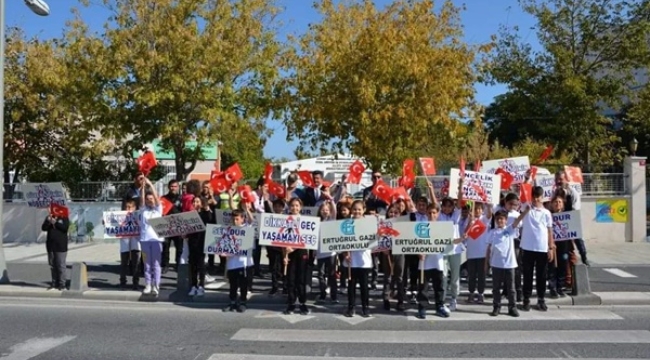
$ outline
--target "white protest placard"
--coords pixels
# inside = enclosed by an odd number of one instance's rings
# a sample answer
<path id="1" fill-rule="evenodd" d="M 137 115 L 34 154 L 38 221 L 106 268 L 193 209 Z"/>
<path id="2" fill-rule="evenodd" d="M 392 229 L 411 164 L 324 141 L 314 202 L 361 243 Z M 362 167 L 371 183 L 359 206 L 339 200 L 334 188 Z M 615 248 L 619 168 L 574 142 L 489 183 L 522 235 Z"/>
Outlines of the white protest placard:
<path id="1" fill-rule="evenodd" d="M 49 208 L 52 203 L 59 205 L 66 205 L 66 199 L 65 192 L 61 183 L 25 183 L 21 185 L 25 199 L 29 207 L 44 208 Z"/>
<path id="2" fill-rule="evenodd" d="M 156 233 L 160 237 L 171 237 L 182 236 L 194 233 L 205 231 L 205 226 L 197 211 L 190 211 L 192 212 L 187 212 L 169 215 L 158 218 L 153 218 L 148 220 L 149 225 L 151 225 Z"/>
<path id="3" fill-rule="evenodd" d="M 482 202 L 486 202 L 492 204 L 498 204 L 500 199 L 501 183 L 500 175 L 475 172 L 466 170 L 463 185 L 463 199 Z M 450 171 L 449 197 L 457 199 L 458 197 L 458 187 L 460 175 L 460 170 L 452 168 Z"/>
<path id="4" fill-rule="evenodd" d="M 483 173 L 494 174 L 498 168 L 501 168 L 512 175 L 514 177 L 513 184 L 519 184 L 524 182 L 526 173 L 530 168 L 529 156 L 522 156 L 520 157 L 515 157 L 503 159 L 491 160 L 483 161 L 480 171 Z"/>
<path id="5" fill-rule="evenodd" d="M 392 245 L 392 254 L 453 254 L 454 250 L 454 224 L 451 222 L 397 222 L 392 225 L 395 232 Z"/>
<path id="6" fill-rule="evenodd" d="M 552 214 L 553 222 L 553 235 L 555 241 L 564 241 L 574 239 L 582 239 L 582 227 L 580 211 L 571 211 Z"/>
<path id="7" fill-rule="evenodd" d="M 308 216 L 318 217 L 318 211 L 319 207 L 302 207 L 302 208 L 300 212 L 301 215 Z"/>
<path id="8" fill-rule="evenodd" d="M 140 233 L 140 227 L 137 218 L 137 212 L 117 211 L 103 211 L 104 237 L 107 238 L 126 238 L 139 237 Z"/>
<path id="9" fill-rule="evenodd" d="M 219 225 L 208 224 L 206 228 L 204 253 L 222 256 L 248 255 L 247 251 L 252 250 L 255 245 L 255 232 L 252 227 L 241 226 Z"/>
<path id="10" fill-rule="evenodd" d="M 555 175 L 537 175 L 535 178 L 535 186 L 543 187 L 544 191 L 543 201 L 546 202 L 551 200 L 556 188 L 555 181 Z"/>
<path id="11" fill-rule="evenodd" d="M 392 246 L 393 239 L 396 233 L 396 232 L 393 228 L 393 223 L 397 222 L 397 218 L 393 218 L 387 219 L 383 218 L 379 218 L 377 228 L 377 246 L 372 249 L 372 252 L 380 252 L 387 251 L 391 250 Z"/>
<path id="12" fill-rule="evenodd" d="M 334 221 L 323 222 L 320 227 L 320 252 L 334 252 L 363 251 L 375 246 L 377 238 L 377 218 L 374 216 L 368 216 L 360 219 L 346 219 Z"/>
<path id="13" fill-rule="evenodd" d="M 232 210 L 228 209 L 229 210 L 218 209 L 214 211 L 216 224 L 221 225 L 232 225 Z"/>
<path id="14" fill-rule="evenodd" d="M 320 231 L 320 218 L 300 215 L 290 215 L 263 213 L 260 220 L 259 245 L 282 247 L 289 247 L 297 249 L 305 249 L 318 250 Z"/>

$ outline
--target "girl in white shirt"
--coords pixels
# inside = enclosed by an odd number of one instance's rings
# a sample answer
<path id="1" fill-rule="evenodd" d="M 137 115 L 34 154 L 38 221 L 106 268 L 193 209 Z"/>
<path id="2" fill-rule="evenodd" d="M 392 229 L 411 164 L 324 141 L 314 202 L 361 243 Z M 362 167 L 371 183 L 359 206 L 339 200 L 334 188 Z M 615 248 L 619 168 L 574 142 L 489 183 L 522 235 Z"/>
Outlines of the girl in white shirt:
<path id="1" fill-rule="evenodd" d="M 145 193 L 145 185 L 153 192 L 147 192 L 145 196 L 141 198 L 142 202 L 138 218 L 141 230 L 140 237 L 141 248 L 145 259 L 144 266 L 145 288 L 142 294 L 149 294 L 158 295 L 161 281 L 161 270 L 162 248 L 164 238 L 160 238 L 149 223 L 150 219 L 162 217 L 162 206 L 155 188 L 147 178 L 145 177 L 141 193 Z"/>
<path id="2" fill-rule="evenodd" d="M 369 317 L 369 289 L 368 278 L 370 270 L 372 267 L 372 258 L 371 249 L 365 249 L 367 250 L 350 252 L 346 253 L 346 258 L 350 264 L 351 270 L 351 277 L 348 286 L 348 309 L 344 316 L 351 317 L 355 316 L 356 289 L 357 282 L 360 286 L 360 292 L 363 317 Z M 364 217 L 364 203 L 361 199 L 353 202 L 351 209 L 352 219 L 360 219 Z"/>
<path id="3" fill-rule="evenodd" d="M 468 233 L 475 222 L 479 221 L 485 226 L 485 230 L 477 239 L 467 238 L 464 241 L 466 248 L 468 279 L 468 289 L 470 293 L 467 300 L 468 303 L 475 302 L 479 304 L 484 304 L 484 294 L 486 283 L 486 258 L 487 240 L 489 231 L 487 229 L 490 223 L 492 211 L 492 206 L 487 204 L 487 214 L 483 213 L 485 204 L 477 202 L 473 206 L 473 213 L 470 217 L 464 229 L 464 234 Z"/>
<path id="4" fill-rule="evenodd" d="M 320 293 L 319 302 L 324 302 L 326 298 L 326 292 L 328 285 L 330 288 L 330 296 L 331 302 L 336 304 L 338 303 L 337 296 L 336 264 L 337 258 L 335 252 L 323 252 L 319 249 L 317 256 L 317 263 L 319 286 Z M 336 220 L 336 209 L 332 200 L 326 200 L 319 208 L 318 212 L 321 222 Z"/>

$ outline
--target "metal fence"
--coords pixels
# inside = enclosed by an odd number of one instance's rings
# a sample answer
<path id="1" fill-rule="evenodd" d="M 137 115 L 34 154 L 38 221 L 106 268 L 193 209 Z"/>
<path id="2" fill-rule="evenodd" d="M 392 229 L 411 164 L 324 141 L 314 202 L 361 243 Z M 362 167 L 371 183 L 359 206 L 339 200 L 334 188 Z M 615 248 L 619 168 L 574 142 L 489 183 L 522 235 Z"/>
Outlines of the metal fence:
<path id="1" fill-rule="evenodd" d="M 65 186 L 70 200 L 81 202 L 106 202 L 121 201 L 128 188 L 133 183 L 130 181 L 124 181 L 120 182 L 84 182 L 73 184 L 68 184 Z M 624 173 L 583 173 L 582 196 L 599 196 L 606 197 L 628 195 L 629 193 L 626 185 Z M 4 202 L 25 202 L 24 195 L 22 191 L 20 183 L 16 184 L 5 184 L 4 188 L 5 194 L 10 190 L 11 194 L 6 194 L 5 199 L 10 195 L 12 196 Z M 154 184 L 158 192 L 163 195 L 166 191 L 166 181 L 159 181 Z M 429 178 L 437 188 L 448 176 L 435 176 Z M 426 192 L 425 184 L 419 180 L 415 183 L 417 188 L 424 193 Z M 350 193 L 359 194 L 363 189 L 363 187 L 355 185 Z M 385 178 L 385 181 L 393 186 L 397 186 L 397 180 Z"/>

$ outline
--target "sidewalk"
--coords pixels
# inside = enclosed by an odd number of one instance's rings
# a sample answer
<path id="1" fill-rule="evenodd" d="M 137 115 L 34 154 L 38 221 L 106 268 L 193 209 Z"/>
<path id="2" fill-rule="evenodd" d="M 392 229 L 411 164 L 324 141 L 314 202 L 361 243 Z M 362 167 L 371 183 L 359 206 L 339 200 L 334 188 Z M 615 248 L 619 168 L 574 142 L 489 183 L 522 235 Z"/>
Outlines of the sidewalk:
<path id="1" fill-rule="evenodd" d="M 176 292 L 176 273 L 171 271 L 162 276 L 161 293 L 158 298 L 143 295 L 138 291 L 119 289 L 119 244 L 115 242 L 109 243 L 71 244 L 67 259 L 69 267 L 75 262 L 86 262 L 88 271 L 88 285 L 90 290 L 80 293 L 69 291 L 62 292 L 46 290 L 50 276 L 44 244 L 12 244 L 4 245 L 11 285 L 0 285 L 0 296 L 39 297 L 79 297 L 85 299 L 131 301 L 167 301 L 176 303 L 213 304 L 224 304 L 228 303 L 227 282 L 220 276 L 216 276 L 216 281 L 206 286 L 206 295 L 201 298 L 190 298 L 184 293 Z M 650 243 L 609 243 L 587 242 L 588 258 L 593 265 L 650 265 Z M 596 305 L 650 305 L 650 292 L 596 292 L 586 303 Z M 269 278 L 254 278 L 254 291 L 250 296 L 250 304 L 277 306 L 284 304 L 285 296 L 277 295 L 272 297 L 267 295 L 271 285 Z M 584 298 L 576 300 L 569 297 L 549 301 L 549 305 L 585 305 Z M 261 261 L 263 266 L 269 264 L 264 252 Z M 379 292 L 372 292 L 375 301 L 380 301 Z M 170 258 L 174 259 L 173 250 Z"/>

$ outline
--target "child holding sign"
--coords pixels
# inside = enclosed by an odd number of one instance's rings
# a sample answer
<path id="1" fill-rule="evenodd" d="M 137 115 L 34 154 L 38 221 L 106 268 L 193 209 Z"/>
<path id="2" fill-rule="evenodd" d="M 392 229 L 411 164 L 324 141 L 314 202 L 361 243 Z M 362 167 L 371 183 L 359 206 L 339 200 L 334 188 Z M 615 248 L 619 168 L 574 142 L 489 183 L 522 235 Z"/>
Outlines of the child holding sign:
<path id="1" fill-rule="evenodd" d="M 359 284 L 363 317 L 370 317 L 369 308 L 369 289 L 368 278 L 369 272 L 372 267 L 372 254 L 370 249 L 365 250 L 349 252 L 346 255 L 350 268 L 351 275 L 349 280 L 348 289 L 348 309 L 345 314 L 346 317 L 353 317 L 355 314 L 356 290 L 356 285 Z M 361 199 L 353 202 L 351 209 L 351 219 L 360 219 L 364 217 L 364 203 Z"/>
<path id="2" fill-rule="evenodd" d="M 319 286 L 320 291 L 319 302 L 324 302 L 326 298 L 326 290 L 329 285 L 330 288 L 330 298 L 333 303 L 338 303 L 337 296 L 337 290 L 336 267 L 337 257 L 335 252 L 323 252 L 319 249 L 317 256 L 317 263 Z M 336 210 L 334 204 L 331 200 L 326 200 L 320 207 L 318 212 L 321 222 L 336 220 Z"/>
<path id="3" fill-rule="evenodd" d="M 307 277 L 309 252 L 305 249 L 294 249 L 287 247 L 283 249 L 284 266 L 287 266 L 287 273 L 286 278 L 288 295 L 287 298 L 287 307 L 283 314 L 287 315 L 294 314 L 296 298 L 297 297 L 300 304 L 299 310 L 301 315 L 309 315 L 309 310 L 306 304 L 307 297 L 306 292 L 306 283 Z M 298 198 L 292 198 L 288 203 L 290 215 L 299 217 L 302 206 L 302 201 Z"/>
<path id="4" fill-rule="evenodd" d="M 236 311 L 242 313 L 246 311 L 246 305 L 248 290 L 253 273 L 252 274 L 253 264 L 252 249 L 241 250 L 237 255 L 229 256 L 226 262 L 228 278 L 230 286 L 229 293 L 230 304 L 222 311 Z M 252 214 L 248 213 L 248 219 L 246 219 L 244 211 L 237 209 L 232 211 L 232 222 L 233 226 L 249 226 L 253 221 Z M 239 301 L 237 301 L 237 290 L 241 291 Z"/>
<path id="5" fill-rule="evenodd" d="M 568 271 L 567 270 L 570 254 L 574 252 L 573 243 L 570 239 L 565 241 L 556 241 L 555 261 L 551 261 L 548 265 L 549 278 L 548 283 L 550 296 L 553 300 L 559 297 L 565 297 L 564 288 L 566 281 Z M 557 194 L 551 199 L 550 209 L 552 213 L 557 213 L 565 211 L 565 197 Z"/>
<path id="6" fill-rule="evenodd" d="M 489 232 L 485 230 L 492 216 L 492 206 L 488 204 L 487 209 L 487 215 L 483 215 L 484 207 L 484 203 L 475 202 L 473 206 L 473 212 L 464 231 L 465 234 L 469 234 L 470 238 L 465 240 L 467 263 L 468 279 L 467 277 L 469 294 L 467 303 L 475 302 L 482 305 L 484 301 L 484 294 L 486 283 L 486 259 L 487 241 Z M 470 234 L 476 222 L 483 224 L 483 232 L 477 236 Z"/>

